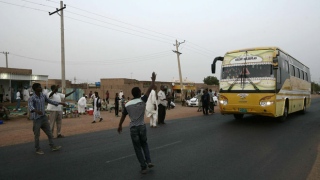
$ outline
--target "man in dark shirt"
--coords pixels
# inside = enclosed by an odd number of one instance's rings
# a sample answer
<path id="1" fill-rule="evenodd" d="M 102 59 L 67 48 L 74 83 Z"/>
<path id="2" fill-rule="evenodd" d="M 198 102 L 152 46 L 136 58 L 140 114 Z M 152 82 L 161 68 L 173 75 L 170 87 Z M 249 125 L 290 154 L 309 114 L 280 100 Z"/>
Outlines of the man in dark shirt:
<path id="1" fill-rule="evenodd" d="M 201 96 L 202 104 L 203 114 L 206 115 L 208 115 L 208 111 L 210 100 L 210 96 L 207 91 L 208 90 L 204 90 L 203 93 L 202 98 Z"/>

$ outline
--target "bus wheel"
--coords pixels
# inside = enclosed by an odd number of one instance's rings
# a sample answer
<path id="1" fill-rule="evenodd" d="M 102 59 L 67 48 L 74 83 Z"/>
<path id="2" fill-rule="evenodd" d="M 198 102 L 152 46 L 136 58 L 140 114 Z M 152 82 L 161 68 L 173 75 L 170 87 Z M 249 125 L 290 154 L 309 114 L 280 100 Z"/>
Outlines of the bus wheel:
<path id="1" fill-rule="evenodd" d="M 286 104 L 284 108 L 283 116 L 279 117 L 278 121 L 279 119 L 279 122 L 284 122 L 286 119 L 288 115 L 288 105 Z"/>
<path id="2" fill-rule="evenodd" d="M 301 112 L 301 114 L 305 114 L 306 112 L 306 103 L 304 101 L 303 109 L 299 112 Z"/>
<path id="3" fill-rule="evenodd" d="M 243 119 L 244 114 L 234 114 L 234 118 L 237 120 L 239 120 Z"/>

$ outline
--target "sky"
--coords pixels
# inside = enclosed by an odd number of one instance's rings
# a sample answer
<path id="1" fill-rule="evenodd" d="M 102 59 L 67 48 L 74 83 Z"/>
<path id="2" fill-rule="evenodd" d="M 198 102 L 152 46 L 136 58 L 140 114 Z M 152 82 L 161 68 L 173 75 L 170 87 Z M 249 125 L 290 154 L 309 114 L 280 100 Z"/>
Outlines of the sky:
<path id="1" fill-rule="evenodd" d="M 179 79 L 179 71 L 176 51 L 176 39 L 179 43 L 180 62 L 182 78 L 192 82 L 201 83 L 206 76 L 214 76 L 220 79 L 220 61 L 215 75 L 211 73 L 211 65 L 215 57 L 222 56 L 228 51 L 246 48 L 272 46 L 279 47 L 310 68 L 313 81 L 320 83 L 319 57 L 320 47 L 320 0 L 240 0 L 225 0 L 221 1 L 211 0 L 92 0 L 65 0 L 66 7 L 63 11 L 64 15 L 65 76 L 67 80 L 77 83 L 90 83 L 99 82 L 101 78 L 130 78 L 140 80 L 149 80 L 153 71 L 157 73 L 157 81 L 170 81 Z M 32 69 L 33 75 L 48 75 L 50 79 L 61 79 L 61 35 L 60 16 L 56 13 L 50 16 L 48 12 L 53 12 L 60 7 L 60 0 L 0 0 L 0 52 L 9 52 L 8 57 L 8 68 Z M 6 67 L 6 59 L 4 54 L 0 53 L 0 67 Z"/>

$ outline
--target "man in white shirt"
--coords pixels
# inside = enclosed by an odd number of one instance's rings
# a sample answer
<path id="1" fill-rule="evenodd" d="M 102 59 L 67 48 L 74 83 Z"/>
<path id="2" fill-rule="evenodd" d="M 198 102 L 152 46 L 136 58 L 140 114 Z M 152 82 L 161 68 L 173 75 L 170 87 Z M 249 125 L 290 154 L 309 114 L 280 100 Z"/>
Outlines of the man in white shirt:
<path id="1" fill-rule="evenodd" d="M 158 109 L 158 124 L 165 124 L 164 119 L 165 121 L 166 111 L 167 103 L 166 96 L 164 90 L 165 92 L 165 89 L 163 85 L 161 85 L 160 88 L 161 89 L 158 93 L 158 98 L 159 102 Z"/>
<path id="2" fill-rule="evenodd" d="M 82 96 L 78 101 L 78 110 L 79 114 L 85 114 L 85 110 L 87 106 L 87 95 L 83 94 L 83 98 Z"/>
<path id="3" fill-rule="evenodd" d="M 46 96 L 48 96 L 49 91 L 45 85 L 44 88 L 42 91 L 42 93 Z"/>
<path id="4" fill-rule="evenodd" d="M 21 97 L 20 91 L 18 88 L 16 95 L 16 99 L 17 103 L 16 108 L 17 112 L 20 108 L 20 103 L 21 99 L 20 95 Z"/>
<path id="5" fill-rule="evenodd" d="M 49 121 L 50 119 L 50 128 L 53 135 L 54 133 L 54 129 L 55 123 L 57 126 L 57 138 L 63 138 L 65 137 L 61 134 L 61 130 L 62 118 L 63 110 L 61 105 L 56 106 L 49 104 L 48 103 L 47 110 L 50 111 Z M 46 96 L 51 100 L 55 101 L 59 103 L 60 103 L 62 99 L 64 99 L 70 95 L 75 92 L 75 90 L 67 94 L 58 93 L 59 85 L 52 85 L 51 88 L 52 91 Z"/>
<path id="6" fill-rule="evenodd" d="M 158 109 L 158 100 L 156 92 L 157 88 L 157 86 L 154 86 L 149 95 L 146 105 L 146 112 L 145 112 L 147 117 L 150 117 L 150 126 L 151 128 L 155 128 L 157 127 Z"/>
<path id="7" fill-rule="evenodd" d="M 30 96 L 29 90 L 26 88 L 24 88 L 23 93 L 23 99 L 26 103 L 27 102 Z"/>

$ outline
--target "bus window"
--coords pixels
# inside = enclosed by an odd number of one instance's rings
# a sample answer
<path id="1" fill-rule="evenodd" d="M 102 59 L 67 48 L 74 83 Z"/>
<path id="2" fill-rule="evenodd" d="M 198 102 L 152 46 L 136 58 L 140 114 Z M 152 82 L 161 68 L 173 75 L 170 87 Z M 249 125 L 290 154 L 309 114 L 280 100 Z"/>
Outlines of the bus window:
<path id="1" fill-rule="evenodd" d="M 308 76 L 306 72 L 305 73 L 305 80 L 308 81 Z"/>
<path id="2" fill-rule="evenodd" d="M 299 79 L 299 70 L 296 66 L 295 68 L 295 77 L 298 77 Z"/>
<path id="3" fill-rule="evenodd" d="M 290 70 L 290 72 L 291 76 L 295 76 L 295 70 L 293 65 L 289 66 L 291 67 Z"/>
<path id="4" fill-rule="evenodd" d="M 278 73 L 277 78 L 277 83 L 280 83 L 281 81 L 281 68 L 282 67 L 278 68 L 277 72 L 278 70 L 277 75 Z"/>
<path id="5" fill-rule="evenodd" d="M 289 66 L 288 61 L 285 60 L 285 67 L 284 67 L 287 73 L 289 73 Z"/>

